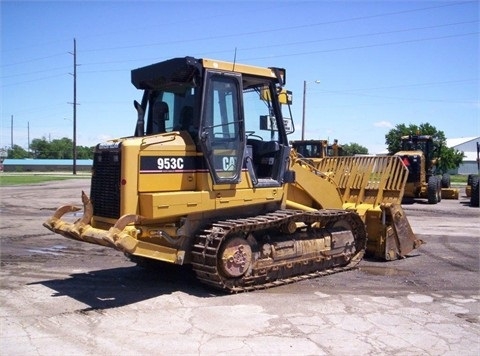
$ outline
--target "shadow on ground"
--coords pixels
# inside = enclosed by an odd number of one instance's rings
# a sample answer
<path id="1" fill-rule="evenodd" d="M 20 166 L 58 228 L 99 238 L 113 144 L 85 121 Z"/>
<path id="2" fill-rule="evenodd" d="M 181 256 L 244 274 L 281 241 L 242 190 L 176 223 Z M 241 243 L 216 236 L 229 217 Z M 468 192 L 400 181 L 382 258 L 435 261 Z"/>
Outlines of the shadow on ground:
<path id="1" fill-rule="evenodd" d="M 154 271 L 135 266 L 122 267 L 72 274 L 66 279 L 57 279 L 35 282 L 30 285 L 41 284 L 55 291 L 52 297 L 65 296 L 75 299 L 89 306 L 86 310 L 94 310 L 120 307 L 179 291 L 202 298 L 221 296 L 222 293 L 203 286 L 195 277 L 191 269 L 177 266 L 168 266 L 164 269 Z"/>

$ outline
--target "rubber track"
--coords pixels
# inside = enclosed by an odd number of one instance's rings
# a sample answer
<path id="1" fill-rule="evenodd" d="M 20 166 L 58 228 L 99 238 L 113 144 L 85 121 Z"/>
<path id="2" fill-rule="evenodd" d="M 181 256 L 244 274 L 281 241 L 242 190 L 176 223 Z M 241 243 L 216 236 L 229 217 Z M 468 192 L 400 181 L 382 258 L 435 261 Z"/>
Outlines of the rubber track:
<path id="1" fill-rule="evenodd" d="M 352 269 L 361 261 L 365 252 L 366 242 L 365 226 L 359 216 L 355 213 L 342 210 L 320 210 L 313 212 L 307 212 L 299 210 L 278 210 L 278 211 L 255 217 L 223 220 L 214 223 L 197 235 L 195 244 L 192 250 L 192 267 L 200 281 L 213 287 L 231 292 L 243 292 L 269 288 L 336 273 Z M 304 222 L 308 225 L 318 221 L 323 225 L 345 220 L 352 226 L 357 250 L 347 265 L 312 271 L 305 271 L 297 275 L 287 275 L 292 272 L 291 266 L 272 266 L 262 267 L 261 274 L 255 273 L 251 276 L 238 279 L 230 279 L 222 276 L 219 272 L 217 266 L 218 253 L 223 241 L 229 236 L 240 232 L 246 234 L 257 231 L 269 229 L 279 229 L 290 222 Z M 316 258 L 295 261 L 296 266 L 319 263 Z M 288 276 L 273 280 L 269 280 L 269 275 L 275 269 L 274 274 Z"/>

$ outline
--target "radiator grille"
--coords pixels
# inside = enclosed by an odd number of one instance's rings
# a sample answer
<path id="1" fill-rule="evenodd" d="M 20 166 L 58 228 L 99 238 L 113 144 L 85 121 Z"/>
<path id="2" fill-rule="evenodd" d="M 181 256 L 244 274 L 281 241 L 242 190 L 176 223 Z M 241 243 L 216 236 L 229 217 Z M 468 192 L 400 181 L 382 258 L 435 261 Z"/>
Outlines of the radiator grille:
<path id="1" fill-rule="evenodd" d="M 104 148 L 100 144 L 95 150 L 93 166 L 91 190 L 90 195 L 93 207 L 93 214 L 96 216 L 119 219 L 120 215 L 120 190 L 121 168 L 121 161 L 120 146 Z"/>

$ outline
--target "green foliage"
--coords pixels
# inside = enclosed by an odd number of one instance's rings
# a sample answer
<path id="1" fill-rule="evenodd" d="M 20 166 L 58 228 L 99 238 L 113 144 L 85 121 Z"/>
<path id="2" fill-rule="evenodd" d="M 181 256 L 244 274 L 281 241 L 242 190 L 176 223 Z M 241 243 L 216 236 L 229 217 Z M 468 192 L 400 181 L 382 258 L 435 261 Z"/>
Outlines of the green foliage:
<path id="1" fill-rule="evenodd" d="M 27 158 L 46 159 L 73 159 L 73 143 L 71 139 L 65 137 L 60 139 L 56 139 L 49 141 L 44 137 L 33 139 L 30 145 L 30 152 L 15 144 L 12 148 L 8 149 L 8 158 L 13 159 L 23 159 Z M 93 159 L 93 147 L 77 146 L 77 159 Z"/>
<path id="2" fill-rule="evenodd" d="M 93 159 L 93 155 L 94 147 L 78 146 L 77 147 L 77 158 L 80 159 Z"/>
<path id="3" fill-rule="evenodd" d="M 348 143 L 350 144 L 345 144 L 341 146 L 342 148 L 342 155 L 345 156 L 353 156 L 356 154 L 368 154 L 368 150 L 367 148 L 356 143 Z"/>
<path id="4" fill-rule="evenodd" d="M 453 168 L 458 168 L 462 161 L 464 156 L 463 152 L 454 149 L 446 147 L 446 138 L 444 133 L 428 123 L 422 123 L 419 125 L 411 124 L 408 126 L 404 124 L 398 124 L 385 135 L 387 148 L 390 154 L 393 154 L 401 150 L 401 137 L 408 135 L 432 135 L 434 147 L 433 158 L 438 160 L 436 173 L 444 173 Z"/>
<path id="5" fill-rule="evenodd" d="M 440 157 L 439 161 L 437 165 L 437 170 L 441 173 L 445 173 L 449 171 L 449 169 L 456 168 L 462 163 L 464 157 L 465 157 L 464 153 L 453 148 L 442 147 L 440 153 Z"/>
<path id="6" fill-rule="evenodd" d="M 385 135 L 386 143 L 389 154 L 393 154 L 401 150 L 401 137 L 408 135 L 429 135 L 433 137 L 434 146 L 438 151 L 438 148 L 442 146 L 446 146 L 446 139 L 445 135 L 443 131 L 439 131 L 433 126 L 428 123 L 423 123 L 419 125 L 411 124 L 408 127 L 404 124 L 398 124 Z"/>
<path id="7" fill-rule="evenodd" d="M 13 145 L 13 148 L 8 149 L 8 158 L 15 159 L 20 159 L 29 158 L 29 155 L 27 151 L 21 147 L 17 145 Z"/>
<path id="8" fill-rule="evenodd" d="M 32 153 L 33 158 L 44 159 L 73 159 L 73 143 L 71 139 L 65 137 L 60 139 L 56 139 L 49 142 L 44 136 L 42 139 L 33 139 L 30 146 Z M 84 146 L 77 146 L 77 159 L 93 159 L 93 148 Z"/>

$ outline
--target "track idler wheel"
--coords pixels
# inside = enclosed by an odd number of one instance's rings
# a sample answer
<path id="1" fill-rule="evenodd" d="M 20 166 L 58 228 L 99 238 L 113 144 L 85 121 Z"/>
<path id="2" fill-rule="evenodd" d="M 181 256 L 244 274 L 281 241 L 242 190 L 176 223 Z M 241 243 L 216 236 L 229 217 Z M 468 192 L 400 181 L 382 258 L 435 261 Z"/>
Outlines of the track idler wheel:
<path id="1" fill-rule="evenodd" d="M 252 264 L 252 249 L 246 240 L 240 237 L 234 237 L 226 241 L 220 253 L 219 264 L 219 269 L 228 277 L 238 278 L 244 275 L 250 268 Z"/>

